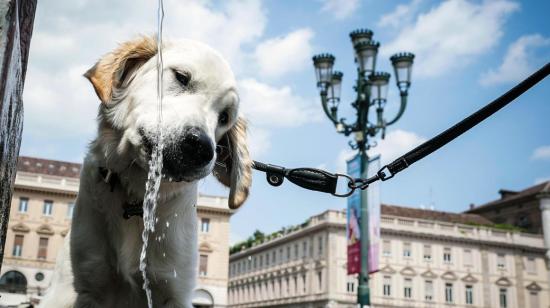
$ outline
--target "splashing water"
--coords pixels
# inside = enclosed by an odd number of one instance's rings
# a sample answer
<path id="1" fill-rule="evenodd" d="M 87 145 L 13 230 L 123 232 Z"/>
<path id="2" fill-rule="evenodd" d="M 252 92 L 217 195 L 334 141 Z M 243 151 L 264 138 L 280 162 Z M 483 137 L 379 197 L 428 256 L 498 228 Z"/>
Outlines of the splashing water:
<path id="1" fill-rule="evenodd" d="M 146 190 L 143 203 L 143 216 L 144 228 L 142 234 L 142 239 L 143 243 L 140 258 L 139 268 L 142 274 L 143 280 L 143 288 L 146 293 L 149 308 L 153 308 L 151 290 L 149 286 L 150 282 L 148 278 L 146 269 L 147 265 L 146 258 L 148 242 L 150 233 L 154 232 L 155 224 L 158 220 L 154 217 L 157 205 L 158 193 L 162 177 L 163 155 L 164 142 L 161 124 L 162 126 L 163 70 L 162 47 L 162 30 L 164 15 L 163 0 L 159 0 L 157 16 L 158 20 L 157 47 L 157 129 L 156 140 L 149 163 L 148 177 L 146 183 Z"/>

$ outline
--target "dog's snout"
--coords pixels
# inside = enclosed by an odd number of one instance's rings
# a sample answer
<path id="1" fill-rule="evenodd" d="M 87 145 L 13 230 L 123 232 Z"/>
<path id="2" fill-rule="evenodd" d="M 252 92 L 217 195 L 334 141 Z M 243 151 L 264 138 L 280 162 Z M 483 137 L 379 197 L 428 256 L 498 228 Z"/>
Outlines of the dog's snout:
<path id="1" fill-rule="evenodd" d="M 190 164 L 196 167 L 202 167 L 208 164 L 212 159 L 214 155 L 214 149 L 210 137 L 201 129 L 197 127 L 191 127 L 184 133 L 182 141 L 180 143 L 180 149 L 183 156 L 188 160 L 189 160 Z"/>

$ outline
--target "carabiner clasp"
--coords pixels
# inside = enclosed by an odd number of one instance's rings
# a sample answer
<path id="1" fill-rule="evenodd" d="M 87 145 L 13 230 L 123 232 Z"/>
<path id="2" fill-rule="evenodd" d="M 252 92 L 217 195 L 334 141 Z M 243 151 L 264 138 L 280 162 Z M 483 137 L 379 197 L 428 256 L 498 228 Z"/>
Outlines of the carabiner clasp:
<path id="1" fill-rule="evenodd" d="M 335 174 L 337 177 L 342 177 L 347 179 L 348 181 L 347 187 L 351 189 L 348 192 L 340 194 L 336 192 L 336 191 L 332 193 L 333 196 L 342 197 L 348 197 L 353 194 L 356 188 L 357 188 L 355 185 L 355 179 L 345 174 L 337 174 L 339 173 Z"/>

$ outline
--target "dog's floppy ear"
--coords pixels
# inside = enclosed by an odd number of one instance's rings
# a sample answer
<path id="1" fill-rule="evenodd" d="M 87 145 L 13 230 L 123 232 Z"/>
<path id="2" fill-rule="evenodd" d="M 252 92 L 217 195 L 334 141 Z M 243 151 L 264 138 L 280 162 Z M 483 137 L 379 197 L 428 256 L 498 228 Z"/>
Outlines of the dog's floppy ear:
<path id="1" fill-rule="evenodd" d="M 91 68 L 83 75 L 90 80 L 99 98 L 103 103 L 108 104 L 112 99 L 114 89 L 118 88 L 123 85 L 136 69 L 151 58 L 157 53 L 157 41 L 152 37 L 142 36 L 134 40 L 123 43 L 115 50 L 107 54 L 102 58 Z"/>
<path id="2" fill-rule="evenodd" d="M 231 209 L 237 209 L 245 202 L 248 196 L 252 178 L 252 161 L 250 158 L 248 148 L 246 142 L 246 133 L 247 125 L 245 120 L 239 117 L 237 121 L 231 129 L 220 140 L 217 147 L 220 149 L 213 173 L 216 178 L 224 185 L 230 187 L 229 200 L 228 204 Z"/>

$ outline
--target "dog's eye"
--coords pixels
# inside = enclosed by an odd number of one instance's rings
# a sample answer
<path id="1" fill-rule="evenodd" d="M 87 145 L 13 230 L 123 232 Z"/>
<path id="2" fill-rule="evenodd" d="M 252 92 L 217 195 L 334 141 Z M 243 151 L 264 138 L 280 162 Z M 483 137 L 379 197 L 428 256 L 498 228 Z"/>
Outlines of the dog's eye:
<path id="1" fill-rule="evenodd" d="M 182 73 L 175 71 L 174 70 L 175 77 L 181 84 L 181 85 L 185 87 L 189 84 L 191 77 L 189 73 Z"/>
<path id="2" fill-rule="evenodd" d="M 227 111 L 225 110 L 219 114 L 218 121 L 220 125 L 227 125 L 229 121 L 229 115 Z"/>

